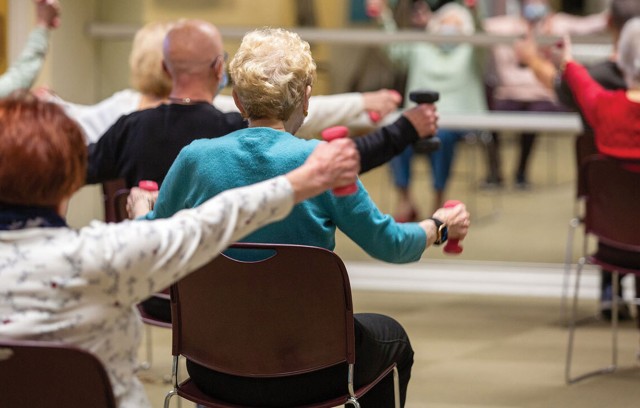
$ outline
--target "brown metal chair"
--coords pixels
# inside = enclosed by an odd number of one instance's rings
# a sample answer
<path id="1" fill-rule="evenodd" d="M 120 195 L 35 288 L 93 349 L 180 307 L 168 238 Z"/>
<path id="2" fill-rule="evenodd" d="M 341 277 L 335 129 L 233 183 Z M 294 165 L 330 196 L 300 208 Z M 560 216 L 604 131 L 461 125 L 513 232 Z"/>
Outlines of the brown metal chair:
<path id="1" fill-rule="evenodd" d="M 371 383 L 359 389 L 354 389 L 353 376 L 355 359 L 354 324 L 350 284 L 344 264 L 337 255 L 326 249 L 297 245 L 244 243 L 231 246 L 236 251 L 261 251 L 261 261 L 243 262 L 221 255 L 171 286 L 173 333 L 172 352 L 174 356 L 173 373 L 174 388 L 165 398 L 165 407 L 168 408 L 172 395 L 177 395 L 207 407 L 238 407 L 203 394 L 190 379 L 178 383 L 178 360 L 180 355 L 210 369 L 231 375 L 255 378 L 275 378 L 310 372 L 345 363 L 345 384 L 349 392 L 345 395 L 337 395 L 329 401 L 319 401 L 307 407 L 332 407 L 348 404 L 359 407 L 357 399 L 390 373 L 394 376 L 396 406 L 399 407 L 398 375 L 395 363 Z M 265 252 L 270 256 L 263 260 Z"/>
<path id="2" fill-rule="evenodd" d="M 127 218 L 126 208 L 125 207 L 128 191 L 124 179 L 116 179 L 102 183 L 104 210 L 104 218 L 105 222 L 119 222 Z M 124 202 L 122 203 L 122 197 L 124 197 Z"/>
<path id="3" fill-rule="evenodd" d="M 587 255 L 587 239 L 585 238 L 583 257 L 578 261 L 571 317 L 569 324 L 569 337 L 565 373 L 566 383 L 571 384 L 591 376 L 612 372 L 617 369 L 618 302 L 612 302 L 612 318 L 611 322 L 612 344 L 612 362 L 609 366 L 574 377 L 571 374 L 572 356 L 577 317 L 578 296 L 581 272 L 585 263 L 595 264 L 613 273 L 614 294 L 618 291 L 618 274 L 627 274 L 640 275 L 640 164 L 627 162 L 596 154 L 584 160 L 585 213 L 584 218 L 585 233 L 598 239 L 598 249 L 594 254 Z"/>
<path id="4" fill-rule="evenodd" d="M 581 207 L 584 201 L 586 193 L 586 189 L 584 177 L 584 168 L 583 164 L 588 157 L 599 154 L 596 146 L 594 137 L 592 132 L 577 135 L 575 141 L 576 173 L 576 193 L 574 205 L 574 216 L 570 219 L 565 254 L 565 258 L 563 279 L 561 295 L 561 305 L 560 307 L 561 321 L 565 323 L 568 322 L 567 304 L 570 276 L 573 263 L 573 244 L 576 229 L 583 224 L 584 216 L 581 212 Z"/>
<path id="5" fill-rule="evenodd" d="M 60 408 L 76 407 L 115 408 L 116 404 L 110 381 L 102 364 L 93 354 L 75 347 L 59 343 L 32 341 L 0 340 L 0 383 L 2 387 L 0 394 L 0 406 L 5 407 L 37 407 Z"/>

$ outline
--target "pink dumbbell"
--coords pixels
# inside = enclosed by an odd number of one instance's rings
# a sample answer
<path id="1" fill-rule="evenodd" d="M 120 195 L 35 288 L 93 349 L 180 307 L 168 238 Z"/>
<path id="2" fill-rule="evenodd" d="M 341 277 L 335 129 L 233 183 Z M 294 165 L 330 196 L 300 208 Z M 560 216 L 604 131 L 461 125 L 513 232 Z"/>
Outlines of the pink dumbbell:
<path id="1" fill-rule="evenodd" d="M 459 239 L 448 239 L 443 249 L 443 252 L 449 254 L 460 254 L 464 249 L 459 245 Z M 449 200 L 444 203 L 444 208 L 451 208 L 456 206 L 462 202 L 455 200 Z"/>
<path id="2" fill-rule="evenodd" d="M 348 129 L 343 126 L 334 126 L 336 127 L 331 127 L 324 130 L 320 133 L 324 141 L 330 142 L 333 140 L 341 138 L 348 137 Z M 344 196 L 353 194 L 358 191 L 358 187 L 355 183 L 353 184 L 333 189 L 333 194 L 337 196 Z"/>

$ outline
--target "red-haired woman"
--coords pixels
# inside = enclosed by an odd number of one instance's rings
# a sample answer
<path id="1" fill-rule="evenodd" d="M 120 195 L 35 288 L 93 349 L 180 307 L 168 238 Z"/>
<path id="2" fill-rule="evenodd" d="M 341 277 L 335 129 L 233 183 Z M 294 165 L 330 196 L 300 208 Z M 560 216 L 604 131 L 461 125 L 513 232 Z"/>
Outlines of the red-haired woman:
<path id="1" fill-rule="evenodd" d="M 354 182 L 359 168 L 359 157 L 352 141 L 346 140 L 320 144 L 304 165 L 285 175 L 249 187 L 227 191 L 198 207 L 159 221 L 132 221 L 116 224 L 95 223 L 79 230 L 70 229 L 63 220 L 67 203 L 73 193 L 83 184 L 86 171 L 86 147 L 80 129 L 57 105 L 41 102 L 28 94 L 0 101 L 0 338 L 60 341 L 76 345 L 97 355 L 108 370 L 119 407 L 149 407 L 141 382 L 133 375 L 140 336 L 140 322 L 133 308 L 135 304 L 205 263 L 231 243 L 269 222 L 285 217 L 296 203 L 332 187 Z M 142 192 L 134 191 L 129 203 L 135 207 L 139 198 L 147 198 Z"/>

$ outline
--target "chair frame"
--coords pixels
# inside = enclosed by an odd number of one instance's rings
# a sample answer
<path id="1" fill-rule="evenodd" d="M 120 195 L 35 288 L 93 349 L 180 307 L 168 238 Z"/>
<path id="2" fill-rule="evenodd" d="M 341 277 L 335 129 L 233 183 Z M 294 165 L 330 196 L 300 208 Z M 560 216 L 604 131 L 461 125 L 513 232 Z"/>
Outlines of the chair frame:
<path id="1" fill-rule="evenodd" d="M 235 250 L 265 250 L 276 254 L 263 260 L 252 262 L 243 262 L 221 255 L 171 286 L 173 333 L 172 353 L 174 357 L 172 373 L 173 389 L 166 395 L 164 407 L 168 408 L 172 397 L 176 395 L 206 407 L 235 408 L 239 406 L 206 395 L 189 379 L 179 383 L 179 357 L 183 356 L 210 369 L 229 374 L 251 378 L 275 378 L 309 372 L 347 362 L 347 382 L 348 394 L 305 406 L 309 408 L 333 407 L 347 404 L 360 408 L 358 399 L 389 374 L 393 373 L 395 406 L 399 407 L 399 379 L 396 365 L 392 364 L 372 382 L 358 389 L 354 387 L 355 346 L 353 312 L 349 279 L 343 263 L 335 253 L 326 249 L 299 245 L 239 243 L 231 246 Z M 287 351 L 282 351 L 282 337 L 287 339 Z M 205 319 L 208 333 L 204 333 L 200 321 Z M 280 326 L 274 331 L 275 321 Z M 332 332 L 337 326 L 339 333 Z"/>
<path id="2" fill-rule="evenodd" d="M 71 406 L 90 406 L 96 408 L 116 408 L 116 402 L 109 377 L 102 363 L 96 356 L 89 352 L 71 345 L 55 342 L 0 339 L 0 383 L 7 385 L 0 394 L 1 405 L 6 407 L 27 406 L 46 406 L 52 408 L 65 408 Z"/>
<path id="3" fill-rule="evenodd" d="M 592 132 L 577 134 L 575 142 L 576 172 L 576 195 L 574 205 L 574 216 L 569 220 L 568 227 L 568 232 L 565 253 L 564 269 L 561 293 L 560 316 L 563 323 L 568 325 L 569 319 L 569 314 L 567 305 L 569 296 L 570 278 L 571 272 L 573 265 L 573 245 L 575 233 L 578 227 L 584 224 L 584 214 L 581 213 L 581 206 L 584 202 L 586 194 L 585 182 L 583 172 L 583 164 L 588 157 L 599 154 L 595 144 L 594 136 Z"/>
<path id="4" fill-rule="evenodd" d="M 572 305 L 565 368 L 565 380 L 567 384 L 573 384 L 590 377 L 615 372 L 618 366 L 618 302 L 614 300 L 612 304 L 611 335 L 611 363 L 604 367 L 575 376 L 571 374 L 577 318 L 578 299 L 581 273 L 586 263 L 598 265 L 605 270 L 612 271 L 613 279 L 613 293 L 619 293 L 619 274 L 631 274 L 640 277 L 640 270 L 614 264 L 608 260 L 601 258 L 598 253 L 587 255 L 587 235 L 591 235 L 615 249 L 640 253 L 640 239 L 629 235 L 621 236 L 611 230 L 608 226 L 615 225 L 614 220 L 601 221 L 602 216 L 608 212 L 615 213 L 628 213 L 614 204 L 615 208 L 601 208 L 603 200 L 594 194 L 602 189 L 598 181 L 592 181 L 592 175 L 603 170 L 594 166 L 608 166 L 612 169 L 605 168 L 610 176 L 610 183 L 620 183 L 627 180 L 622 177 L 626 175 L 631 181 L 627 184 L 616 184 L 617 190 L 624 199 L 617 202 L 637 202 L 637 187 L 640 183 L 640 171 L 626 169 L 628 162 L 601 155 L 594 155 L 584 159 L 585 195 L 585 214 L 584 218 L 585 238 L 583 245 L 583 254 L 577 265 L 573 300 Z M 640 211 L 636 210 L 636 216 L 640 218 Z M 606 200 L 608 203 L 615 200 Z"/>

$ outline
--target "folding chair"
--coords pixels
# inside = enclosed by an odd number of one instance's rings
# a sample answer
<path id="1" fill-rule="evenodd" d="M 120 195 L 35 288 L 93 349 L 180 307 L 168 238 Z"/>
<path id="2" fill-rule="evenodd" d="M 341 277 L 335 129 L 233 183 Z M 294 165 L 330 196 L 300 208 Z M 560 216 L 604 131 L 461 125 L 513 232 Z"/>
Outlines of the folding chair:
<path id="1" fill-rule="evenodd" d="M 128 191 L 124 180 L 121 179 L 107 181 L 102 184 L 104 209 L 104 218 L 105 222 L 119 222 L 127 218 L 126 207 L 125 208 Z"/>
<path id="2" fill-rule="evenodd" d="M 575 145 L 576 169 L 576 195 L 574 205 L 574 216 L 570 219 L 565 254 L 565 259 L 561 298 L 560 314 L 562 322 L 568 322 L 567 307 L 569 280 L 573 263 L 573 246 L 575 231 L 579 226 L 583 224 L 583 215 L 580 208 L 584 200 L 586 193 L 586 189 L 584 177 L 583 164 L 588 157 L 599 154 L 598 153 L 593 134 L 594 133 L 583 133 L 576 136 Z"/>
<path id="3" fill-rule="evenodd" d="M 569 324 L 569 338 L 565 369 L 565 378 L 568 385 L 589 377 L 616 371 L 617 364 L 618 302 L 612 302 L 612 318 L 611 322 L 612 344 L 611 365 L 575 377 L 571 376 L 571 368 L 577 316 L 578 296 L 581 272 L 586 262 L 600 266 L 604 269 L 613 273 L 614 294 L 618 289 L 618 274 L 629 274 L 640 275 L 640 164 L 621 161 L 600 155 L 587 157 L 584 162 L 585 212 L 584 221 L 585 233 L 598 238 L 598 251 L 587 256 L 587 241 L 585 237 L 584 254 L 578 263 L 571 317 Z"/>
<path id="4" fill-rule="evenodd" d="M 233 404 L 211 397 L 199 390 L 190 378 L 178 384 L 178 363 L 180 355 L 205 367 L 222 373 L 249 378 L 275 378 L 311 372 L 341 364 L 345 365 L 344 380 L 348 394 L 334 396 L 328 401 L 316 401 L 307 407 L 332 407 L 348 404 L 359 407 L 358 399 L 388 374 L 393 373 L 396 407 L 399 407 L 398 374 L 394 363 L 371 383 L 354 390 L 354 368 L 355 358 L 354 325 L 350 284 L 344 264 L 337 255 L 326 249 L 298 245 L 242 243 L 231 246 L 234 250 L 259 252 L 270 254 L 268 258 L 253 262 L 242 262 L 222 254 L 206 265 L 171 286 L 173 333 L 172 352 L 174 356 L 173 371 L 174 388 L 165 398 L 165 408 L 169 407 L 171 397 L 177 395 L 207 407 L 239 407 Z"/>
<path id="5" fill-rule="evenodd" d="M 60 408 L 76 407 L 115 408 L 116 404 L 110 381 L 102 364 L 93 354 L 70 345 L 50 342 L 5 340 L 0 340 L 0 382 L 3 386 L 0 395 L 0 405 L 4 407 L 37 407 Z"/>

